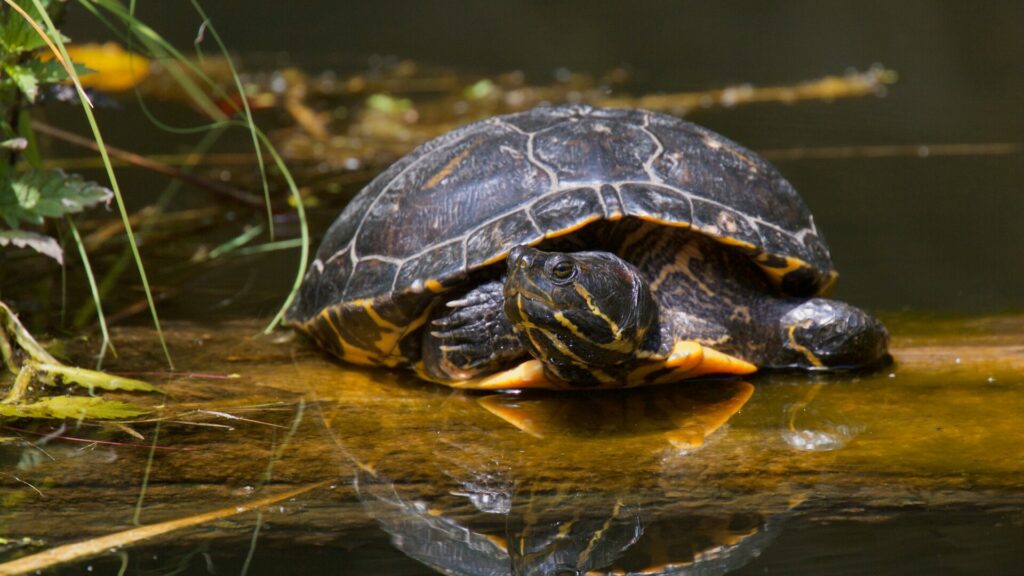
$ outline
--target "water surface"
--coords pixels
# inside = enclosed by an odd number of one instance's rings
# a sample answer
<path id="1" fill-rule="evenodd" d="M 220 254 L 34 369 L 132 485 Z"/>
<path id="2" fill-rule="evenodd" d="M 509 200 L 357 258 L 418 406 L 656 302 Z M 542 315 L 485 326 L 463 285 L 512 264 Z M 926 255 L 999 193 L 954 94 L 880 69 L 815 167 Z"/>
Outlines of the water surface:
<path id="1" fill-rule="evenodd" d="M 1017 542 L 1024 533 L 1024 458 L 1020 458 L 1024 319 L 1016 316 L 944 323 L 894 320 L 896 366 L 880 373 L 821 378 L 781 374 L 588 396 L 562 394 L 472 395 L 414 381 L 409 375 L 342 368 L 297 339 L 257 336 L 256 324 L 173 325 L 171 342 L 184 372 L 177 376 L 149 375 L 170 393 L 155 422 L 129 423 L 142 440 L 117 427 L 67 424 L 7 425 L 0 455 L 10 473 L 1 486 L 3 532 L 55 545 L 121 530 L 232 506 L 324 480 L 328 483 L 265 509 L 178 531 L 124 551 L 130 573 L 234 571 L 251 552 L 250 573 L 276 573 L 301 559 L 332 573 L 384 572 L 473 574 L 556 573 L 556 569 L 758 573 L 766 569 L 803 573 L 917 573 L 924 564 L 941 573 L 1008 572 L 1023 559 Z M 120 331 L 118 340 L 132 344 L 111 368 L 160 369 L 159 356 L 142 330 Z M 113 571 L 122 559 L 108 555 L 60 572 L 83 573 L 91 566 Z"/>

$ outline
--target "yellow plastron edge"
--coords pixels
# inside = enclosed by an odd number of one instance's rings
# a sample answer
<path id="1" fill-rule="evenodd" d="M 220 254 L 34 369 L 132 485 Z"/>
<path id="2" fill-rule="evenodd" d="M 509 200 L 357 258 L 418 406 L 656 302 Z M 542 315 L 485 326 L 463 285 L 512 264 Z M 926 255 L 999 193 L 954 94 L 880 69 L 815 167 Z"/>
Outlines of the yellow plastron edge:
<path id="1" fill-rule="evenodd" d="M 757 370 L 756 366 L 739 358 L 726 354 L 692 341 L 677 341 L 668 359 L 649 363 L 635 371 L 627 386 L 668 383 L 711 374 L 750 374 Z M 546 375 L 541 362 L 534 358 L 507 370 L 483 377 L 442 383 L 455 388 L 483 390 L 528 389 L 564 389 L 573 387 L 564 382 L 550 378 Z M 645 380 L 643 376 L 663 369 L 669 367 L 672 371 L 651 380 Z"/>
<path id="2" fill-rule="evenodd" d="M 677 341 L 674 346 L 673 351 L 665 362 L 666 367 L 675 369 L 673 373 L 682 371 L 681 376 L 689 378 L 710 374 L 749 374 L 757 371 L 757 366 L 739 358 L 721 352 L 693 341 Z"/>

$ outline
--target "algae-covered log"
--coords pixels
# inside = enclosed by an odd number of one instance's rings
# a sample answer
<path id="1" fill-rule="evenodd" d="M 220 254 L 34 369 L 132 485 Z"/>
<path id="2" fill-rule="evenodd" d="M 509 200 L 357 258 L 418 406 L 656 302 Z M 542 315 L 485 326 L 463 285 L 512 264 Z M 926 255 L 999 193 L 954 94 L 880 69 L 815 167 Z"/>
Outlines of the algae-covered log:
<path id="1" fill-rule="evenodd" d="M 868 521 L 908 508 L 1004 510 L 1024 505 L 1023 413 L 1024 317 L 968 321 L 891 321 L 895 365 L 878 372 L 820 377 L 797 374 L 759 375 L 748 382 L 720 381 L 602 395 L 472 395 L 421 383 L 403 373 L 351 370 L 322 357 L 307 343 L 284 334 L 257 338 L 257 325 L 226 325 L 215 331 L 184 325 L 171 332 L 183 373 L 145 375 L 168 392 L 167 398 L 149 398 L 155 418 L 118 428 L 76 424 L 3 424 L 0 538 L 43 540 L 49 546 L 106 534 L 130 527 L 190 516 L 326 479 L 330 484 L 260 514 L 261 545 L 378 540 L 376 525 L 407 546 L 407 555 L 436 567 L 413 543 L 453 534 L 478 543 L 479 562 L 579 557 L 588 548 L 592 567 L 601 557 L 653 563 L 654 543 L 687 543 L 691 551 L 719 546 L 742 560 L 768 544 L 760 535 L 777 532 L 787 516 Z M 128 330 L 117 336 L 124 352 L 110 370 L 161 370 L 159 350 L 145 333 Z M 174 535 L 176 543 L 249 539 L 258 516 L 248 513 Z M 697 555 L 661 559 L 667 564 L 702 561 Z"/>

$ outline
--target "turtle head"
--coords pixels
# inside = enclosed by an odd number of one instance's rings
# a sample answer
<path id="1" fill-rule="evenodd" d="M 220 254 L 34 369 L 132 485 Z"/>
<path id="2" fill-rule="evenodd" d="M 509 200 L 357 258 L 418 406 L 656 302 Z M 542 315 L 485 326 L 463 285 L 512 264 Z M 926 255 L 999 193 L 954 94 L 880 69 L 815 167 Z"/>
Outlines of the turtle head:
<path id="1" fill-rule="evenodd" d="M 883 324 L 862 310 L 841 302 L 820 298 L 812 298 L 792 308 L 780 318 L 779 332 L 783 345 L 772 363 L 778 367 L 797 367 L 807 369 L 848 369 L 874 366 L 889 360 L 887 352 L 888 334 Z"/>
<path id="2" fill-rule="evenodd" d="M 546 252 L 521 246 L 513 249 L 508 258 L 508 272 L 504 287 L 504 309 L 522 341 L 532 355 L 542 362 L 549 373 L 567 382 L 593 384 L 605 382 L 616 367 L 633 361 L 651 334 L 657 330 L 657 308 L 647 283 L 633 266 L 608 252 Z"/>

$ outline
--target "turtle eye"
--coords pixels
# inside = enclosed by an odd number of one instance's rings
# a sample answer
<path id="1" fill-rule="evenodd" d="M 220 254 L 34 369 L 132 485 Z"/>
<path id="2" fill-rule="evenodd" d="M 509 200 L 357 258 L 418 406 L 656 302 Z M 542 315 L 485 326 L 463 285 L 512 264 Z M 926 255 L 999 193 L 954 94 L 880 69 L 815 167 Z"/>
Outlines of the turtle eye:
<path id="1" fill-rule="evenodd" d="M 577 267 L 574 262 L 568 259 L 558 259 L 551 264 L 549 271 L 550 276 L 556 283 L 563 284 L 567 283 L 573 279 L 577 272 Z"/>

